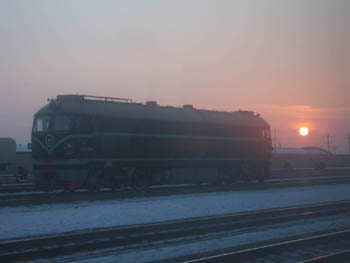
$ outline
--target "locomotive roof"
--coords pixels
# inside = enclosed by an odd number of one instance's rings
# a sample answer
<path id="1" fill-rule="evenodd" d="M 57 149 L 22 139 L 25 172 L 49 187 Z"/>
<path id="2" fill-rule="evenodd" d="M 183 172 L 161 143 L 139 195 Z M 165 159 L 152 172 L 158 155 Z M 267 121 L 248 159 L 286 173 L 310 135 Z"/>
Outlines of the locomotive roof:
<path id="1" fill-rule="evenodd" d="M 266 121 L 259 116 L 250 111 L 243 111 L 227 112 L 196 109 L 190 105 L 186 105 L 182 108 L 170 106 L 159 106 L 153 101 L 145 104 L 131 102 L 133 100 L 116 98 L 79 95 L 58 95 L 56 100 L 51 100 L 51 102 L 39 110 L 36 114 L 48 114 L 54 112 L 65 114 L 80 114 L 104 117 L 114 117 L 126 119 L 128 118 L 137 119 L 166 120 L 184 122 L 199 122 L 220 124 L 227 125 L 249 126 L 256 127 L 269 127 Z"/>

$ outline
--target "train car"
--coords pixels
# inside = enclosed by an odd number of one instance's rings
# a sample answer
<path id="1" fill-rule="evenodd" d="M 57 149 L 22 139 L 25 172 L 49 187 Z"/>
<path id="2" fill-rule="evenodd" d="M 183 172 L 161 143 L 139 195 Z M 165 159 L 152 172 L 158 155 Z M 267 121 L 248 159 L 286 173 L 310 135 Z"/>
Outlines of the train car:
<path id="1" fill-rule="evenodd" d="M 158 184 L 166 184 L 188 182 L 193 182 L 231 183 L 237 180 L 263 180 L 268 176 L 272 149 L 269 124 L 258 115 L 248 111 L 224 112 L 195 109 L 192 105 L 184 105 L 184 107 L 160 106 L 155 102 L 137 103 L 127 99 L 81 95 L 59 95 L 35 114 L 32 132 L 33 171 L 37 187 L 62 188 L 67 189 L 86 188 L 93 190 L 103 187 L 139 187 Z M 211 171 L 209 177 L 205 177 L 206 171 Z"/>
<path id="2" fill-rule="evenodd" d="M 11 138 L 0 138 L 0 173 L 3 172 L 5 172 L 7 167 L 16 163 L 16 141 Z"/>

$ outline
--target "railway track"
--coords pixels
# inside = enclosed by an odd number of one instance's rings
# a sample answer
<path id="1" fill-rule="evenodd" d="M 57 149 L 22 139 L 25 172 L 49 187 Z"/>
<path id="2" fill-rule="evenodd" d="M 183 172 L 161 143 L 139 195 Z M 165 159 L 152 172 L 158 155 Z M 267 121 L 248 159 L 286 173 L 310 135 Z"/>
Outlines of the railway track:
<path id="1" fill-rule="evenodd" d="M 23 192 L 34 191 L 35 189 L 35 187 L 33 183 L 29 183 L 27 184 L 5 184 L 1 185 L 0 183 L 0 193 L 10 193 Z"/>
<path id="2" fill-rule="evenodd" d="M 339 252 L 338 252 L 325 255 L 326 256 L 317 256 L 314 258 L 307 260 L 306 260 L 301 263 L 315 263 L 334 262 L 350 262 L 350 250 L 344 250 Z"/>
<path id="3" fill-rule="evenodd" d="M 52 236 L 46 236 L 12 240 L 2 240 L 0 243 L 0 262 L 16 262 L 34 260 L 41 258 L 51 260 L 56 257 L 82 257 L 84 252 L 89 257 L 96 257 L 111 253 L 121 253 L 131 249 L 137 249 L 151 247 L 179 242 L 184 239 L 187 242 L 191 240 L 195 241 L 201 236 L 205 235 L 206 238 L 230 231 L 242 231 L 256 227 L 262 227 L 282 223 L 346 213 L 350 212 L 350 201 L 341 201 L 343 202 L 328 203 L 315 205 L 294 207 L 259 211 L 237 214 L 231 214 L 212 217 L 205 217 L 141 225 L 90 230 L 83 232 L 71 233 Z M 210 258 L 198 259 L 203 261 L 191 261 L 194 262 L 234 262 L 232 261 L 204 261 L 207 260 L 218 260 L 218 255 Z M 250 254 L 257 251 L 262 251 L 262 247 L 258 249 L 251 250 Z M 220 256 L 227 257 L 231 255 L 228 254 Z M 350 231 L 345 234 L 350 237 Z M 246 255 L 249 251 L 241 252 Z M 266 249 L 271 248 L 274 246 L 267 246 Z"/>
<path id="4" fill-rule="evenodd" d="M 257 190 L 286 187 L 293 187 L 326 184 L 350 183 L 350 176 L 337 176 L 317 177 L 292 178 L 267 179 L 264 183 L 242 183 L 225 186 L 199 185 L 173 185 L 134 189 L 126 189 L 114 192 L 110 190 L 102 191 L 95 193 L 91 193 L 87 191 L 69 192 L 67 193 L 62 191 L 42 192 L 27 192 L 5 193 L 0 193 L 0 205 L 5 206 L 33 204 L 41 204 L 54 202 L 57 203 L 61 203 L 79 201 L 85 201 L 104 200 L 121 199 L 139 197 L 147 197 L 173 195 L 200 193 L 221 192 L 239 190 Z"/>
<path id="5" fill-rule="evenodd" d="M 301 177 L 322 176 L 334 176 L 349 175 L 350 173 L 350 167 L 330 167 L 325 169 L 319 170 L 317 170 L 313 168 L 305 168 L 283 169 L 272 169 L 270 174 L 270 178 L 274 178 L 293 177 Z"/>
<path id="6" fill-rule="evenodd" d="M 338 168 L 329 168 L 322 170 L 316 170 L 312 168 L 296 168 L 291 170 L 289 169 L 275 169 L 271 170 L 270 179 L 265 180 L 268 182 L 272 180 L 283 180 L 281 179 L 290 180 L 303 180 L 309 178 L 309 179 L 316 178 L 326 178 L 330 177 L 337 178 L 350 176 L 350 167 L 342 167 Z M 22 182 L 12 183 L 6 183 L 0 182 L 0 193 L 11 193 L 22 192 L 35 191 L 34 178 L 32 175 L 25 180 L 22 180 Z M 13 175 L 13 180 L 18 181 L 17 175 Z"/>
<path id="7" fill-rule="evenodd" d="M 279 243 L 232 252 L 230 253 L 220 254 L 208 257 L 200 258 L 188 261 L 184 261 L 181 263 L 223 263 L 234 262 L 255 263 L 262 262 L 266 263 L 283 262 L 318 263 L 335 262 L 350 262 L 350 252 L 348 249 L 350 245 L 350 229 L 348 229 L 339 231 L 297 239 Z"/>

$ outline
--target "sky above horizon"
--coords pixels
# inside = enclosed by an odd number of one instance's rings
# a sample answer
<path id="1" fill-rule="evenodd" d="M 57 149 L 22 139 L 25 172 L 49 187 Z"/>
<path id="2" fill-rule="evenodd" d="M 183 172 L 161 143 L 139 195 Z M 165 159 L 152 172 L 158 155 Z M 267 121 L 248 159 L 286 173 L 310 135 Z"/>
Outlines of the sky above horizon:
<path id="1" fill-rule="evenodd" d="M 226 110 L 248 109 L 259 112 L 277 132 L 277 144 L 286 147 L 318 146 L 326 149 L 326 135 L 330 134 L 332 151 L 339 153 L 347 152 L 347 142 L 346 137 L 350 130 L 350 1 L 344 0 L 284 0 L 244 0 L 228 1 L 201 0 L 95 1 L 91 0 L 57 1 L 0 0 L 0 89 L 2 100 L 0 107 L 0 137 L 12 137 L 19 143 L 29 142 L 33 114 L 50 99 L 59 94 L 73 93 L 131 98 L 135 101 L 157 100 L 160 105 L 175 105 L 192 104 L 199 108 Z M 307 124 L 311 130 L 310 135 L 302 138 L 297 133 L 297 127 Z"/>

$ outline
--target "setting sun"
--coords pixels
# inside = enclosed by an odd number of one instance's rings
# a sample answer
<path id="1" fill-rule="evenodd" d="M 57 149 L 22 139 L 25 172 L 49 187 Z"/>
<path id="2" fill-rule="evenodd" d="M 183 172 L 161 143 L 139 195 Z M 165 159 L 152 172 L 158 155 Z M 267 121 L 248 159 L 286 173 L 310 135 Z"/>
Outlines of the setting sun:
<path id="1" fill-rule="evenodd" d="M 301 127 L 299 130 L 299 134 L 302 136 L 307 136 L 309 133 L 309 129 L 306 127 Z"/>

